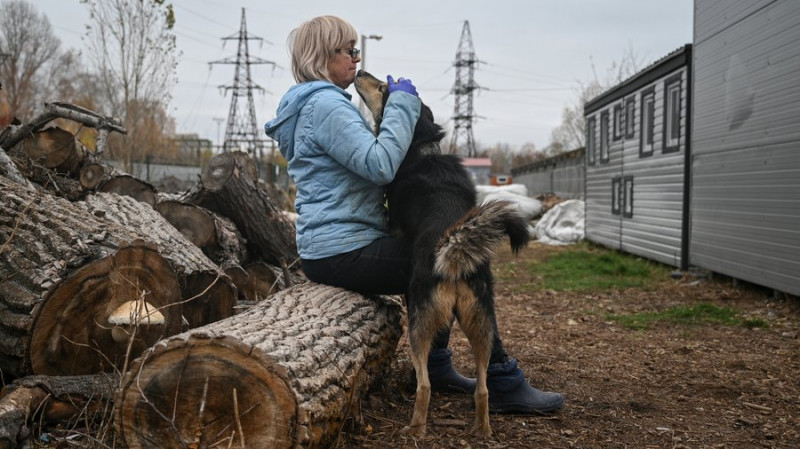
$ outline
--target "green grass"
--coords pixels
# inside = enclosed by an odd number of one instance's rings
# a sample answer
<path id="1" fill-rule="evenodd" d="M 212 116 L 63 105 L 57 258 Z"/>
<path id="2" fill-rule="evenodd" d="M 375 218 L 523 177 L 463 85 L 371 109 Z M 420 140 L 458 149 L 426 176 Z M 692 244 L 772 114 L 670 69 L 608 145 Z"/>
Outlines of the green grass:
<path id="1" fill-rule="evenodd" d="M 641 288 L 653 287 L 668 277 L 670 271 L 669 267 L 634 256 L 585 243 L 575 246 L 572 250 L 555 254 L 542 263 L 531 263 L 528 268 L 533 276 L 542 280 L 541 288 L 559 291 L 596 291 L 636 287 Z"/>
<path id="2" fill-rule="evenodd" d="M 743 319 L 739 317 L 739 312 L 733 308 L 717 306 L 709 303 L 702 303 L 692 306 L 678 306 L 660 311 L 623 315 L 624 314 L 606 314 L 606 319 L 617 322 L 627 328 L 637 330 L 645 330 L 657 323 L 664 323 L 674 325 L 687 325 L 716 324 L 730 326 L 743 326 L 751 328 L 758 327 L 768 327 L 767 321 L 759 318 L 751 318 Z"/>

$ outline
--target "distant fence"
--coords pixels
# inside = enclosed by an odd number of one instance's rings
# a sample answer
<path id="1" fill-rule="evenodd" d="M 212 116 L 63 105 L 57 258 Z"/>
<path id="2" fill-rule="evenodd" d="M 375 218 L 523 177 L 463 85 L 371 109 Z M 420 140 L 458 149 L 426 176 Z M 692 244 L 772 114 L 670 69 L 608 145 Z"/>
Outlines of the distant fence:
<path id="1" fill-rule="evenodd" d="M 184 181 L 196 182 L 199 178 L 204 166 L 194 165 L 178 165 L 159 163 L 153 163 L 133 162 L 131 175 L 139 179 L 152 183 L 157 183 L 167 178 L 173 178 Z M 267 174 L 272 175 L 271 179 L 280 186 L 285 189 L 289 187 L 289 177 L 284 168 L 276 166 L 272 164 L 263 164 L 259 167 L 260 177 L 263 181 L 271 178 Z M 120 170 L 125 170 L 121 161 L 109 161 L 111 165 Z"/>
<path id="2" fill-rule="evenodd" d="M 530 197 L 545 193 L 552 193 L 562 198 L 575 199 L 583 199 L 585 194 L 585 180 L 584 149 L 580 148 L 569 152 L 563 153 L 553 157 L 514 168 L 511 170 L 514 184 L 524 184 L 528 190 Z"/>

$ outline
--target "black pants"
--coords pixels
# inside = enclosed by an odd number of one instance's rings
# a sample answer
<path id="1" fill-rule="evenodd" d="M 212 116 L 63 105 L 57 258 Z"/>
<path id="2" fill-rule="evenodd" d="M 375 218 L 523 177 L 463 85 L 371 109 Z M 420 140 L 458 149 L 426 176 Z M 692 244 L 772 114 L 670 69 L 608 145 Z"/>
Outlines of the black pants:
<path id="1" fill-rule="evenodd" d="M 386 237 L 377 240 L 363 248 L 322 259 L 311 260 L 301 259 L 302 268 L 308 279 L 318 283 L 344 288 L 369 296 L 406 294 L 411 274 L 411 245 L 404 238 Z M 494 340 L 490 362 L 495 363 L 507 359 L 495 320 L 493 320 Z M 432 349 L 443 349 L 449 345 L 450 327 L 438 332 L 432 344 Z"/>

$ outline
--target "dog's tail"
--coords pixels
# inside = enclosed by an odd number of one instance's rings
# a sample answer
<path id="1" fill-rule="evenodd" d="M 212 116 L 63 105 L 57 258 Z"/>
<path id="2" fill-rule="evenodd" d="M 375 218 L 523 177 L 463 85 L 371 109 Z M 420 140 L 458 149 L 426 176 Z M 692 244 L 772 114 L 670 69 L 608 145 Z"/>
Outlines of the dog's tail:
<path id="1" fill-rule="evenodd" d="M 490 260 L 496 247 L 504 240 L 506 235 L 509 236 L 512 250 L 516 253 L 529 243 L 530 237 L 526 223 L 513 207 L 512 203 L 507 201 L 490 201 L 482 205 L 475 207 L 448 229 L 438 244 L 435 259 L 434 271 L 439 275 L 448 279 L 460 279 L 472 274 L 482 265 Z"/>

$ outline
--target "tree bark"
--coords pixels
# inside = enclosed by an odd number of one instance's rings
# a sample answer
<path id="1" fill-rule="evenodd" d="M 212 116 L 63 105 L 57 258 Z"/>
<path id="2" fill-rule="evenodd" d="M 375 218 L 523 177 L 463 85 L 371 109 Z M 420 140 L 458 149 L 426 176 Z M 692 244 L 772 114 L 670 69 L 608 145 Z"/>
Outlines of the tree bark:
<path id="1" fill-rule="evenodd" d="M 187 200 L 228 218 L 234 223 L 246 240 L 250 254 L 272 265 L 281 266 L 288 266 L 298 258 L 293 227 L 271 200 L 266 190 L 258 185 L 255 165 L 250 157 L 241 152 L 219 154 L 214 157 L 203 171 L 200 182 L 187 194 Z"/>
<path id="2" fill-rule="evenodd" d="M 85 374 L 122 367 L 128 357 L 134 357 L 160 339 L 182 330 L 182 315 L 186 314 L 194 325 L 207 324 L 187 311 L 197 310 L 197 306 L 181 304 L 200 287 L 210 285 L 209 280 L 193 281 L 190 276 L 197 272 L 206 277 L 203 266 L 214 266 L 197 248 L 187 243 L 182 246 L 159 233 L 137 227 L 124 227 L 97 215 L 115 215 L 106 211 L 88 213 L 89 206 L 76 204 L 43 192 L 33 192 L 20 185 L 0 176 L 0 368 L 3 374 L 17 377 L 33 373 L 58 375 Z M 112 312 L 125 302 L 139 299 L 143 296 L 147 303 L 160 310 L 165 318 L 164 324 L 122 330 L 136 333 L 126 343 L 114 338 L 115 327 L 108 322 Z M 224 287 L 219 290 L 230 296 L 236 295 L 225 278 L 216 274 Z M 150 209 L 164 229 L 172 227 Z M 200 297 L 200 311 L 206 302 L 213 303 L 219 300 L 212 295 L 207 302 Z M 174 240 L 184 239 L 173 228 Z"/>
<path id="3" fill-rule="evenodd" d="M 401 334 L 402 306 L 392 298 L 366 298 L 353 292 L 308 282 L 285 290 L 233 317 L 163 340 L 144 353 L 124 376 L 116 400 L 115 427 L 128 447 L 206 447 L 216 442 L 232 440 L 234 446 L 281 448 L 321 447 L 333 441 L 346 418 L 351 415 L 371 383 L 380 377 L 394 354 Z"/>

